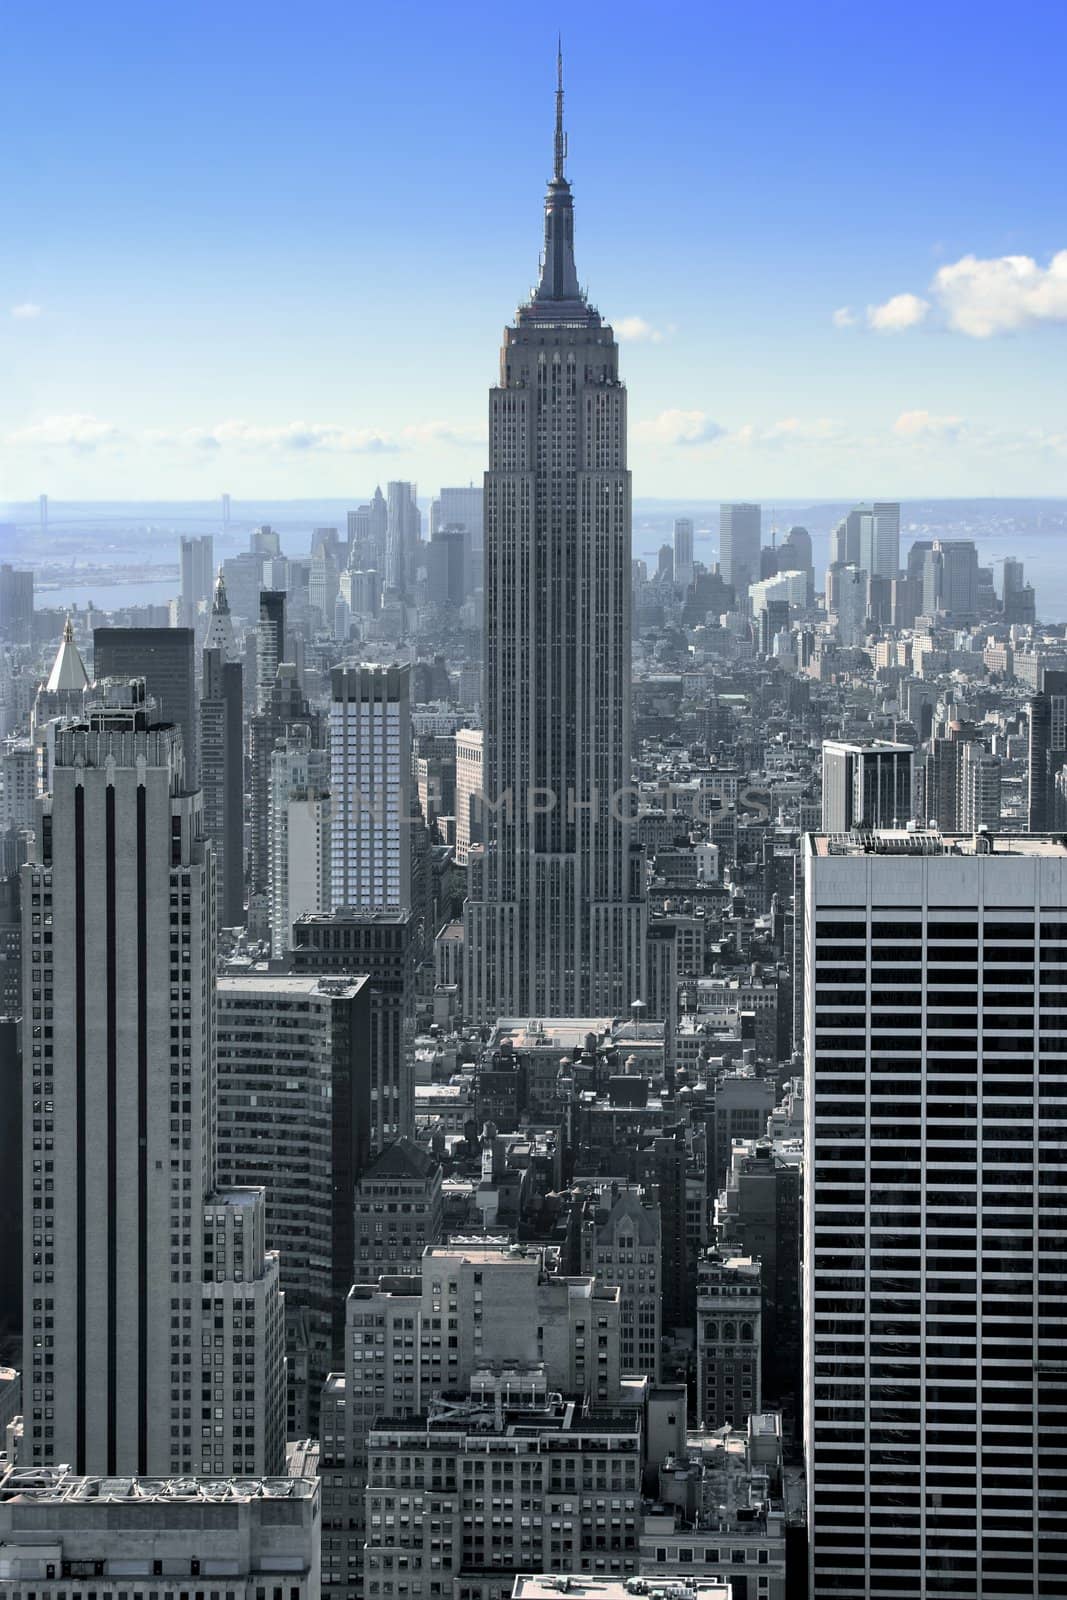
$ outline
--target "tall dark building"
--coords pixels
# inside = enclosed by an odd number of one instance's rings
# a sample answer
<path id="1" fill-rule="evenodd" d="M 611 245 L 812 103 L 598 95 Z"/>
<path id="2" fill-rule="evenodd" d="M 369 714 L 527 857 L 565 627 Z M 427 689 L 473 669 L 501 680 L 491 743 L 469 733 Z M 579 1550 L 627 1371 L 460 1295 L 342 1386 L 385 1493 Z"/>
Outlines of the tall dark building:
<path id="1" fill-rule="evenodd" d="M 472 854 L 467 912 L 466 1010 L 470 1017 L 624 1014 L 643 989 L 644 902 L 640 852 L 632 848 L 630 671 L 631 631 L 631 485 L 626 463 L 626 401 L 614 335 L 580 289 L 574 256 L 572 188 L 565 176 L 561 69 L 557 98 L 554 174 L 546 196 L 543 270 L 537 288 L 504 334 L 499 385 L 490 394 L 490 465 L 485 478 L 484 787 L 490 803 L 487 846 Z"/>
<path id="2" fill-rule="evenodd" d="M 148 695 L 156 701 L 160 721 L 176 724 L 181 731 L 186 784 L 190 790 L 198 787 L 199 763 L 195 684 L 194 633 L 193 628 L 131 628 L 97 627 L 93 634 L 94 678 L 144 678 Z"/>
<path id="3" fill-rule="evenodd" d="M 203 653 L 200 717 L 203 807 L 205 835 L 215 847 L 219 916 L 222 926 L 231 927 L 244 923 L 244 753 L 242 717 L 243 673 L 241 662 L 226 660 L 221 649 L 208 647 Z"/>
<path id="4" fill-rule="evenodd" d="M 259 621 L 256 638 L 257 685 L 256 708 L 262 714 L 268 707 L 278 667 L 286 658 L 286 595 L 284 591 L 263 590 L 259 598 Z"/>
<path id="5" fill-rule="evenodd" d="M 1067 813 L 1067 803 L 1057 787 L 1057 780 L 1067 764 L 1067 672 L 1046 671 L 1042 675 L 1041 688 L 1030 704 L 1029 741 L 1028 827 L 1031 832 L 1041 832 L 1062 827 Z"/>

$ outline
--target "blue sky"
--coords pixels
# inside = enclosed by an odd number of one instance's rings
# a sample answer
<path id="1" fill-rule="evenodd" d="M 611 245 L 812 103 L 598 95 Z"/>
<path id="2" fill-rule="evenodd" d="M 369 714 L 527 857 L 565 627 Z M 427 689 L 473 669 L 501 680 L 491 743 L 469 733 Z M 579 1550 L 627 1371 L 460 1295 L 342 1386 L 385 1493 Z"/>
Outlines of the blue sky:
<path id="1" fill-rule="evenodd" d="M 1067 493 L 1067 229 L 1063 167 L 1067 110 L 1061 79 L 1067 12 L 1061 4 L 810 4 L 591 5 L 557 17 L 520 5 L 183 4 L 16 4 L 5 11 L 0 130 L 0 500 L 48 492 L 57 498 L 360 495 L 381 478 L 414 477 L 424 491 L 481 474 L 486 403 L 503 327 L 536 274 L 543 190 L 550 164 L 555 25 L 563 27 L 579 270 L 595 302 L 625 338 L 635 495 L 766 498 Z"/>

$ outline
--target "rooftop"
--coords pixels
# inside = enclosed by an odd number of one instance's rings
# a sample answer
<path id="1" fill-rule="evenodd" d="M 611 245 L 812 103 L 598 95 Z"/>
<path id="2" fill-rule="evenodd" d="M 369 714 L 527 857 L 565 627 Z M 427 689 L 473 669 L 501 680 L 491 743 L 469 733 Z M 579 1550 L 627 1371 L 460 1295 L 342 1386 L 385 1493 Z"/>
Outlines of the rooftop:
<path id="1" fill-rule="evenodd" d="M 964 856 L 1067 857 L 1067 836 L 1060 834 L 997 834 L 987 831 L 970 834 L 951 834 L 932 829 L 878 830 L 880 831 L 810 835 L 811 853 L 823 857 L 896 855 L 909 856 Z"/>
<path id="2" fill-rule="evenodd" d="M 705 1600 L 732 1600 L 732 1587 L 729 1581 L 718 1578 L 705 1579 L 688 1575 L 683 1576 L 657 1570 L 655 1578 L 596 1577 L 583 1574 L 534 1574 L 516 1576 L 511 1600 L 555 1600 L 559 1594 L 571 1595 L 578 1600 L 627 1600 L 634 1596 L 645 1596 L 652 1600 Z"/>
<path id="3" fill-rule="evenodd" d="M 227 1478 L 201 1477 L 154 1478 L 150 1477 L 98 1477 L 77 1475 L 65 1466 L 36 1468 L 9 1468 L 0 1479 L 0 1501 L 32 1502 L 36 1504 L 64 1502 L 81 1504 L 93 1502 L 191 1502 L 212 1503 L 266 1499 L 311 1499 L 316 1492 L 317 1480 L 303 1477 Z"/>

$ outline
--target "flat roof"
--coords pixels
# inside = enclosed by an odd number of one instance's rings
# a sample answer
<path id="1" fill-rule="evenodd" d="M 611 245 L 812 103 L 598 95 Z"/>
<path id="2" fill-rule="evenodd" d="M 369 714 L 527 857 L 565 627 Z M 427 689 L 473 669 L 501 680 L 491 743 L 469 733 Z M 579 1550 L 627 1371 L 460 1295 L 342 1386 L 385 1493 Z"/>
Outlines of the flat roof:
<path id="1" fill-rule="evenodd" d="M 364 975 L 319 975 L 305 976 L 254 971 L 246 974 L 220 976 L 215 982 L 219 996 L 242 995 L 259 990 L 274 998 L 350 997 L 371 980 Z"/>
<path id="2" fill-rule="evenodd" d="M 901 855 L 918 857 L 923 856 L 1063 857 L 1067 855 L 1067 834 L 1012 834 L 985 832 L 974 834 L 943 833 L 936 829 L 885 829 L 860 832 L 809 835 L 811 851 L 821 857 Z"/>
<path id="3" fill-rule="evenodd" d="M 81 1476 L 65 1466 L 34 1468 L 10 1467 L 0 1478 L 0 1501 L 41 1503 L 138 1502 L 199 1502 L 246 1501 L 254 1499 L 310 1499 L 317 1493 L 317 1478 L 297 1477 L 189 1477 Z"/>
<path id="4" fill-rule="evenodd" d="M 513 1600 L 555 1600 L 560 1593 L 573 1596 L 578 1600 L 628 1600 L 634 1596 L 670 1596 L 672 1600 L 732 1600 L 732 1586 L 729 1581 L 719 1578 L 705 1578 L 663 1570 L 657 1567 L 655 1575 L 641 1578 L 599 1577 L 583 1574 L 521 1574 L 516 1576 L 512 1594 Z"/>

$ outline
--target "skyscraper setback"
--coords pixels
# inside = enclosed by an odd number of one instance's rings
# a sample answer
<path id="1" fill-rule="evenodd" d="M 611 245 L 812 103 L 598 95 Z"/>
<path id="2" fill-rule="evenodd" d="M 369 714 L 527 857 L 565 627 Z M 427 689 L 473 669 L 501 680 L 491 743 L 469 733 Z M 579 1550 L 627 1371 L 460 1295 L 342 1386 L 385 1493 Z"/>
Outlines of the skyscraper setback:
<path id="1" fill-rule="evenodd" d="M 485 478 L 485 792 L 488 802 L 487 843 L 472 855 L 466 919 L 468 948 L 466 1008 L 469 1016 L 620 1014 L 641 994 L 644 909 L 640 855 L 632 844 L 630 801 L 631 491 L 626 461 L 626 393 L 619 379 L 616 339 L 579 286 L 573 247 L 573 204 L 564 164 L 562 67 L 557 90 L 554 173 L 545 200 L 545 246 L 539 285 L 504 334 L 499 385 L 490 393 L 490 466 Z"/>

